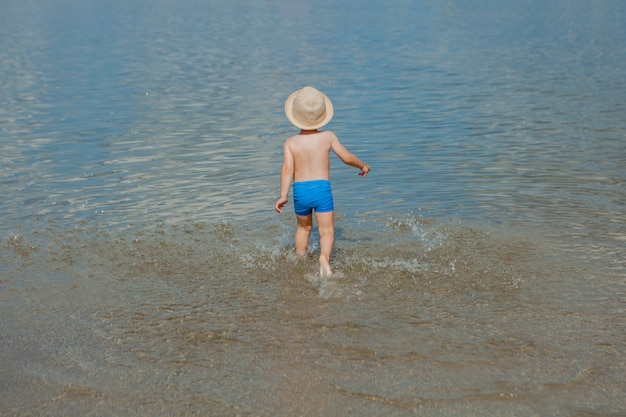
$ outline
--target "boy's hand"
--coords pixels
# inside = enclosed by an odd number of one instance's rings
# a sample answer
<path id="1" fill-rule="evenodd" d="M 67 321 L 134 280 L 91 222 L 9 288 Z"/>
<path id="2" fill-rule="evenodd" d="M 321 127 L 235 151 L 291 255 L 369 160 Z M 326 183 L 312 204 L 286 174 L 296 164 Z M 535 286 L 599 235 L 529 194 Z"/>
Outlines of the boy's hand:
<path id="1" fill-rule="evenodd" d="M 366 177 L 366 176 L 370 171 L 370 169 L 369 165 L 365 164 L 364 165 L 361 172 L 358 174 L 362 177 Z"/>
<path id="2" fill-rule="evenodd" d="M 282 213 L 284 205 L 287 203 L 288 199 L 289 198 L 282 197 L 278 199 L 275 205 L 275 209 L 278 214 Z"/>

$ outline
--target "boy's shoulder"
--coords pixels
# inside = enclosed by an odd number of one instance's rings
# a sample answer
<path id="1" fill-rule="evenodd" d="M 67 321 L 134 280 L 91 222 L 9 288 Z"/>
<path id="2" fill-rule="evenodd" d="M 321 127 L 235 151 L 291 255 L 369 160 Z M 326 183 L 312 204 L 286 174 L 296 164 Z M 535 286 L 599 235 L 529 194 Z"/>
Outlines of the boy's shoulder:
<path id="1" fill-rule="evenodd" d="M 289 147 L 298 147 L 306 142 L 313 141 L 319 142 L 319 144 L 324 143 L 331 147 L 332 142 L 337 138 L 335 134 L 331 131 L 324 130 L 326 131 L 305 132 L 301 132 L 286 139 L 285 145 Z"/>
<path id="2" fill-rule="evenodd" d="M 318 138 L 331 137 L 336 137 L 336 136 L 332 131 L 328 130 L 318 130 L 314 131 L 302 131 L 288 138 L 287 141 L 300 139 L 301 138 L 309 138 L 313 137 Z"/>

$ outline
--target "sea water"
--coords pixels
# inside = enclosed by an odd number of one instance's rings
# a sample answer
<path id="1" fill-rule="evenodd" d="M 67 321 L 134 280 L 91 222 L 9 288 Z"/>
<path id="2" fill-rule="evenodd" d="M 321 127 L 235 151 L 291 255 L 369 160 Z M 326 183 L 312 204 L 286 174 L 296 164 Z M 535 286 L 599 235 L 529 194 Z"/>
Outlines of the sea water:
<path id="1" fill-rule="evenodd" d="M 626 145 L 626 3 L 618 0 L 496 1 L 186 1 L 0 0 L 0 301 L 0 414 L 10 416 L 187 416 L 617 416 L 626 414 Z M 272 211 L 278 195 L 283 140 L 296 132 L 283 115 L 283 102 L 291 92 L 308 84 L 319 88 L 332 99 L 337 113 L 329 125 L 345 146 L 373 168 L 367 178 L 333 158 L 331 175 L 336 207 L 336 244 L 331 260 L 335 275 L 322 279 L 316 274 L 319 245 L 314 231 L 308 256 L 301 260 L 293 254 L 294 217 L 291 202 L 281 216 Z"/>

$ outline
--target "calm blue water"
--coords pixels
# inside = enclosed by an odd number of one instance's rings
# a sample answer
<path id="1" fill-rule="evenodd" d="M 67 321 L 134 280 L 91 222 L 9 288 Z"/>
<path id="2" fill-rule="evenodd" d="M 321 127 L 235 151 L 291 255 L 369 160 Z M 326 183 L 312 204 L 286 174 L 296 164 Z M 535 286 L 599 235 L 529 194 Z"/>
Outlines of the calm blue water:
<path id="1" fill-rule="evenodd" d="M 619 1 L 402 1 L 152 1 L 0 0 L 0 307 L 0 415 L 35 415 L 406 416 L 613 416 L 626 414 L 626 279 L 626 3 Z M 331 164 L 337 223 L 333 279 L 316 278 L 317 235 L 312 236 L 310 257 L 303 261 L 293 257 L 294 220 L 290 205 L 281 217 L 272 210 L 278 194 L 283 140 L 296 132 L 283 115 L 283 102 L 291 92 L 308 84 L 321 89 L 334 101 L 335 117 L 329 125 L 345 145 L 373 168 L 365 180 L 335 159 Z"/>

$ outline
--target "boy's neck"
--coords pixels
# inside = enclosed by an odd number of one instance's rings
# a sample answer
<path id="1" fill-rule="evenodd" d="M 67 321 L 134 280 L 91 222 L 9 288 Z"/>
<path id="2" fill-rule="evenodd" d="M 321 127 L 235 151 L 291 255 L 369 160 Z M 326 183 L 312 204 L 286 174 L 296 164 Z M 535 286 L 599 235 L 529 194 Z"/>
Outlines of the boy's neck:
<path id="1" fill-rule="evenodd" d="M 308 130 L 302 129 L 301 130 L 300 134 L 309 134 L 318 133 L 320 132 L 316 129 L 312 130 Z"/>

